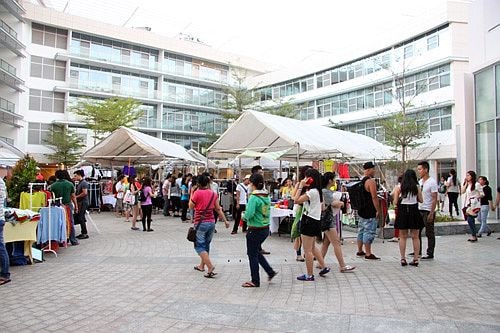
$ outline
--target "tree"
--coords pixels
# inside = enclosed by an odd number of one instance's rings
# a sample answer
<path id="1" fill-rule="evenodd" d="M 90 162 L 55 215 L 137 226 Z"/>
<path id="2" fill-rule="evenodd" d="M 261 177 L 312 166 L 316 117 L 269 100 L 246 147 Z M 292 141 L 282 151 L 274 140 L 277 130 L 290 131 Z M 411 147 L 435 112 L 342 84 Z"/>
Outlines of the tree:
<path id="1" fill-rule="evenodd" d="M 404 56 L 401 62 L 401 69 L 398 73 L 388 66 L 382 66 L 387 70 L 391 71 L 395 87 L 395 91 L 391 91 L 393 99 L 397 101 L 399 110 L 390 116 L 379 120 L 378 123 L 384 129 L 386 142 L 389 146 L 393 147 L 395 151 L 400 153 L 400 160 L 403 168 L 406 167 L 408 156 L 408 150 L 418 147 L 423 143 L 419 140 L 425 138 L 428 132 L 428 124 L 419 122 L 415 114 L 408 114 L 408 110 L 413 106 L 413 101 L 420 93 L 426 89 L 426 85 L 419 84 L 416 80 L 412 83 L 406 80 L 411 76 L 407 74 L 408 70 Z"/>
<path id="2" fill-rule="evenodd" d="M 246 85 L 245 82 L 247 78 L 247 74 L 246 70 L 241 70 L 237 70 L 232 74 L 235 84 L 226 87 L 222 89 L 227 95 L 227 100 L 225 100 L 222 106 L 225 111 L 223 113 L 224 118 L 229 119 L 236 119 L 246 110 L 250 109 L 249 105 L 250 106 L 256 103 L 258 99 Z"/>
<path id="3" fill-rule="evenodd" d="M 283 102 L 280 100 L 277 104 L 277 105 L 260 108 L 260 111 L 268 113 L 279 116 L 290 118 L 297 119 L 297 118 L 299 114 L 299 109 L 297 105 L 292 103 L 288 101 L 287 102 Z"/>
<path id="4" fill-rule="evenodd" d="M 89 99 L 80 100 L 71 110 L 77 115 L 83 117 L 87 128 L 93 131 L 94 145 L 99 140 L 103 139 L 105 134 L 113 131 L 117 129 L 121 126 L 130 127 L 141 117 L 143 113 L 139 108 L 141 103 L 131 98 L 124 99 L 122 98 L 111 98 L 100 101 Z"/>
<path id="5" fill-rule="evenodd" d="M 69 130 L 65 125 L 55 125 L 49 135 L 45 143 L 53 148 L 55 152 L 51 154 L 44 154 L 50 159 L 56 162 L 65 164 L 66 165 L 75 165 L 80 159 L 80 154 L 85 145 L 82 141 L 82 138 L 73 131 Z"/>
<path id="6" fill-rule="evenodd" d="M 200 143 L 200 147 L 201 153 L 205 154 L 208 148 L 219 139 L 220 135 L 219 135 L 215 133 L 207 133 L 206 138 L 206 140 L 205 140 Z"/>
<path id="7" fill-rule="evenodd" d="M 19 207 L 20 195 L 22 192 L 26 191 L 29 183 L 34 181 L 37 173 L 37 162 L 29 155 L 25 155 L 25 157 L 17 162 L 13 169 L 12 173 L 12 177 L 7 181 L 7 187 L 9 200 L 12 207 Z"/>

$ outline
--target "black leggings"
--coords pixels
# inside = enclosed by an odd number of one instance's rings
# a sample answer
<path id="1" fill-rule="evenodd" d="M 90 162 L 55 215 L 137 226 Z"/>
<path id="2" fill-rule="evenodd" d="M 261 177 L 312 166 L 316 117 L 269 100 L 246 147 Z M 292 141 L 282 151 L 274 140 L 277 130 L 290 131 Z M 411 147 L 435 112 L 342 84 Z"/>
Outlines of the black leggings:
<path id="1" fill-rule="evenodd" d="M 449 206 L 449 212 L 451 217 L 453 214 L 453 210 L 452 212 L 453 206 L 455 206 L 455 210 L 457 214 L 457 216 L 459 216 L 459 212 L 457 200 L 458 200 L 458 193 L 456 192 L 448 192 Z"/>
<path id="2" fill-rule="evenodd" d="M 181 221 L 186 221 L 187 219 L 188 202 L 190 201 L 186 200 L 181 200 L 180 202 L 182 211 L 181 212 Z"/>
<path id="3" fill-rule="evenodd" d="M 151 228 L 151 224 L 152 218 L 151 220 L 152 210 L 152 206 L 151 204 L 149 205 L 141 205 L 142 213 L 142 221 L 143 229 L 144 231 L 152 229 Z M 146 226 L 146 221 L 147 223 L 147 229 Z"/>

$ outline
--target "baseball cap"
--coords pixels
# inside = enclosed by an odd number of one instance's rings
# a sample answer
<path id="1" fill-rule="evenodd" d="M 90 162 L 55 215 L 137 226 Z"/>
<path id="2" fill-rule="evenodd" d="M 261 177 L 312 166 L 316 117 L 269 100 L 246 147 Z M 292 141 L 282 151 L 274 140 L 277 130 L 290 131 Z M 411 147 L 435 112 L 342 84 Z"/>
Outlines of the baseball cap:
<path id="1" fill-rule="evenodd" d="M 249 174 L 248 174 L 243 178 L 246 179 L 250 179 L 251 175 Z"/>
<path id="2" fill-rule="evenodd" d="M 365 170 L 369 169 L 377 167 L 375 166 L 377 165 L 370 161 L 363 164 L 363 169 Z"/>

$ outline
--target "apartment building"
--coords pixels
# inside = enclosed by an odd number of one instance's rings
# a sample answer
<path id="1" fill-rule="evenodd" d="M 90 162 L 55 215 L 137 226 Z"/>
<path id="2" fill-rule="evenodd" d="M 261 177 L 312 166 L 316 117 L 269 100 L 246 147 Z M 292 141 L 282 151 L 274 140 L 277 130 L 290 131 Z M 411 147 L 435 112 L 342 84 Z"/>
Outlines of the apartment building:
<path id="1" fill-rule="evenodd" d="M 427 127 L 427 138 L 422 139 L 419 147 L 410 151 L 409 158 L 419 160 L 424 159 L 430 161 L 435 175 L 446 174 L 451 169 L 464 165 L 460 143 L 465 141 L 465 115 L 468 109 L 464 94 L 464 75 L 468 71 L 467 24 L 466 3 L 450 2 L 443 13 L 439 13 L 409 30 L 411 34 L 400 40 L 394 40 L 381 49 L 376 49 L 364 54 L 352 54 L 349 58 L 333 60 L 330 65 L 311 72 L 297 71 L 294 75 L 292 70 L 288 69 L 285 75 L 279 72 L 268 73 L 255 78 L 252 82 L 256 87 L 255 91 L 263 104 L 271 105 L 277 102 L 288 102 L 297 105 L 300 119 L 327 126 L 331 126 L 369 136 L 383 142 L 385 141 L 384 130 L 378 121 L 400 110 L 403 102 L 406 106 L 406 112 Z M 390 42 L 391 38 L 384 38 Z"/>
<path id="2" fill-rule="evenodd" d="M 231 81 L 234 68 L 243 68 L 252 76 L 272 69 L 266 65 L 255 60 L 218 51 L 204 44 L 160 36 L 146 29 L 125 28 L 72 15 L 24 1 L 21 22 L 17 24 L 20 31 L 18 45 L 10 50 L 11 55 L 7 60 L 17 57 L 22 70 L 16 76 L 14 69 L 7 68 L 11 78 L 10 88 L 18 93 L 13 103 L 17 101 L 21 104 L 16 113 L 22 120 L 15 123 L 15 129 L 4 136 L 22 150 L 31 153 L 40 161 L 46 160 L 45 155 L 51 151 L 44 142 L 54 125 L 64 125 L 78 133 L 89 147 L 94 143 L 81 120 L 71 112 L 71 107 L 81 98 L 103 99 L 113 97 L 131 97 L 141 102 L 142 116 L 134 127 L 150 135 L 177 143 L 187 148 L 199 149 L 200 145 L 211 134 L 222 134 L 227 127 L 227 122 L 222 115 L 222 103 L 228 99 L 224 89 Z M 25 49 L 24 59 L 21 50 Z M 16 1 L 1 1 L 9 3 Z"/>

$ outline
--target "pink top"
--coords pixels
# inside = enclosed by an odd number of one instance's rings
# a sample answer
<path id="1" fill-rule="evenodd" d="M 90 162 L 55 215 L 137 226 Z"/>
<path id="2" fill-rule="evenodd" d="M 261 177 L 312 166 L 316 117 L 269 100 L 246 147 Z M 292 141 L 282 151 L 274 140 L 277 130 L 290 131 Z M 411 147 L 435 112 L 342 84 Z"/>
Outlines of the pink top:
<path id="1" fill-rule="evenodd" d="M 194 222 L 197 223 L 199 222 L 202 215 L 203 210 L 207 209 L 203 215 L 204 217 L 202 222 L 210 222 L 215 223 L 214 213 L 213 213 L 215 206 L 216 200 L 218 200 L 218 197 L 216 193 L 210 189 L 197 189 L 192 195 L 191 200 L 195 205 L 195 209 L 194 207 L 195 213 Z M 210 206 L 207 206 L 211 200 Z"/>
<path id="2" fill-rule="evenodd" d="M 141 201 L 141 206 L 144 205 L 152 205 L 152 200 L 151 198 L 152 194 L 152 190 L 150 186 L 147 186 L 142 189 L 142 190 L 144 194 L 146 197 L 146 201 L 142 202 Z"/>

